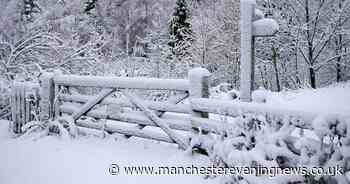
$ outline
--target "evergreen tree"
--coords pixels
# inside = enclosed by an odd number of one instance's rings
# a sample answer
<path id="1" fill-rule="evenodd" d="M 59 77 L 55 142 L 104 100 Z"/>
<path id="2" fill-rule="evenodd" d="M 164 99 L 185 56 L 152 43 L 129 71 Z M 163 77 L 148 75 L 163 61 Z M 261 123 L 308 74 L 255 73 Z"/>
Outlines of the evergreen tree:
<path id="1" fill-rule="evenodd" d="M 181 61 L 181 60 L 185 60 L 190 58 L 190 54 L 189 49 L 193 40 L 192 37 L 192 30 L 190 20 L 190 14 L 186 0 L 177 0 L 175 10 L 170 20 L 169 33 L 170 36 L 168 44 L 170 47 L 172 53 L 175 57 Z"/>
<path id="2" fill-rule="evenodd" d="M 23 19 L 26 21 L 32 22 L 34 18 L 34 14 L 39 13 L 40 13 L 41 10 L 36 1 L 37 0 L 23 0 L 23 4 L 24 6 L 22 14 Z"/>
<path id="3" fill-rule="evenodd" d="M 87 0 L 89 1 L 85 2 L 85 7 L 84 12 L 88 14 L 92 13 L 91 12 L 91 10 L 95 9 L 97 1 L 98 0 Z"/>

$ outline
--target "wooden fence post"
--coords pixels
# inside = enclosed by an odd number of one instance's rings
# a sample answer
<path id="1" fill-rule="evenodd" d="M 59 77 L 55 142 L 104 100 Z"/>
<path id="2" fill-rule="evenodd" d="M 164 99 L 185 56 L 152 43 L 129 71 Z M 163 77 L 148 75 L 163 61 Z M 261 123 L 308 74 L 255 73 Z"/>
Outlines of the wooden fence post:
<path id="1" fill-rule="evenodd" d="M 15 82 L 12 86 L 11 105 L 11 110 L 13 125 L 13 132 L 16 133 L 22 133 L 21 129 L 22 127 L 26 122 L 26 108 L 25 89 L 23 83 L 21 83 Z"/>
<path id="2" fill-rule="evenodd" d="M 241 16 L 240 19 L 241 43 L 241 61 L 240 84 L 240 100 L 244 102 L 250 102 L 252 97 L 251 98 L 251 94 L 253 89 L 254 77 L 254 60 L 255 58 L 254 53 L 254 49 L 253 26 L 253 22 L 255 7 L 255 1 L 243 1 L 241 0 L 240 7 Z"/>
<path id="3" fill-rule="evenodd" d="M 190 100 L 197 98 L 209 98 L 209 81 L 210 73 L 207 69 L 201 68 L 195 68 L 189 71 L 189 98 L 191 110 L 191 115 L 192 132 L 197 135 L 202 134 L 208 134 L 208 131 L 204 131 L 201 127 L 196 126 L 193 120 L 192 119 L 199 118 L 209 118 L 209 113 L 196 111 L 194 109 L 192 106 L 192 101 Z M 190 145 L 193 152 L 195 152 L 206 155 L 207 153 L 205 149 L 206 148 L 202 148 L 201 144 L 196 141 L 192 142 L 192 140 L 190 140 Z"/>
<path id="4" fill-rule="evenodd" d="M 256 37 L 265 37 L 272 36 L 278 32 L 279 28 L 278 24 L 274 19 L 264 18 L 264 17 L 260 10 L 256 9 L 256 0 L 240 0 L 240 21 L 241 43 L 240 51 L 241 53 L 241 57 L 240 64 L 241 62 L 240 83 L 240 100 L 244 102 L 252 102 L 252 92 L 254 88 L 255 50 L 254 42 Z"/>
<path id="5" fill-rule="evenodd" d="M 42 121 L 49 120 L 49 119 L 54 117 L 54 102 L 55 94 L 53 78 L 53 74 L 51 73 L 45 73 L 40 77 L 41 85 L 41 95 L 40 106 L 40 120 Z"/>
<path id="6" fill-rule="evenodd" d="M 189 96 L 190 100 L 193 98 L 209 98 L 209 81 L 210 73 L 207 69 L 201 68 L 195 68 L 189 71 L 189 81 L 190 85 L 189 90 Z M 200 112 L 192 110 L 191 114 L 194 117 L 209 118 L 208 113 L 204 112 Z"/>

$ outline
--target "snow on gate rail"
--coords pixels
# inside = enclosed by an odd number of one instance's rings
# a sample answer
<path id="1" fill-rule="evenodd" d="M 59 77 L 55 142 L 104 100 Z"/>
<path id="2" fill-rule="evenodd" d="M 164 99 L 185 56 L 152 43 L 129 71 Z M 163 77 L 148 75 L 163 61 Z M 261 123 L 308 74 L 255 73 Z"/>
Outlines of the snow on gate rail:
<path id="1" fill-rule="evenodd" d="M 187 91 L 189 88 L 189 81 L 184 79 L 165 79 L 143 78 L 137 78 L 115 77 L 86 76 L 70 75 L 64 75 L 58 76 L 53 78 L 55 85 L 72 86 L 92 87 L 111 88 L 118 88 L 141 89 L 149 89 L 170 90 L 174 90 Z"/>

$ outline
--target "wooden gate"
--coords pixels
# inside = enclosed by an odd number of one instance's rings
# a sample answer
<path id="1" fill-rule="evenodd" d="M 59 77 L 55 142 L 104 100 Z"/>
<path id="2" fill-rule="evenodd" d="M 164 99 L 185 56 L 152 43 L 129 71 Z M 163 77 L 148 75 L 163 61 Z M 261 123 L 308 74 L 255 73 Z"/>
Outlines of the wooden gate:
<path id="1" fill-rule="evenodd" d="M 59 75 L 47 74 L 43 75 L 41 81 L 42 89 L 40 105 L 41 109 L 41 120 L 55 119 L 63 114 L 67 114 L 71 116 L 77 126 L 96 129 L 103 129 L 110 133 L 117 133 L 124 134 L 128 137 L 134 136 L 172 143 L 177 143 L 181 148 L 186 149 L 188 143 L 186 139 L 179 131 L 188 131 L 199 129 L 198 125 L 209 131 L 213 128 L 207 125 L 211 123 L 204 118 L 208 118 L 208 113 L 196 111 L 191 108 L 191 104 L 180 103 L 187 98 L 208 98 L 209 94 L 209 77 L 210 73 L 206 70 L 201 68 L 197 68 L 190 71 L 187 79 L 172 79 L 138 78 L 108 77 L 65 75 Z M 143 94 L 149 94 L 150 91 L 165 91 L 166 94 L 171 94 L 166 101 L 154 101 L 145 99 Z M 83 115 L 99 119 L 106 119 L 105 123 L 97 123 L 82 120 Z M 81 94 L 82 88 L 89 88 L 99 92 L 92 94 Z M 153 127 L 157 127 L 162 130 L 157 132 L 144 129 L 148 126 Z M 125 123 L 132 124 L 136 124 L 133 126 L 125 126 Z M 176 114 L 165 114 L 165 112 L 171 112 Z M 199 120 L 190 121 L 199 117 Z"/>

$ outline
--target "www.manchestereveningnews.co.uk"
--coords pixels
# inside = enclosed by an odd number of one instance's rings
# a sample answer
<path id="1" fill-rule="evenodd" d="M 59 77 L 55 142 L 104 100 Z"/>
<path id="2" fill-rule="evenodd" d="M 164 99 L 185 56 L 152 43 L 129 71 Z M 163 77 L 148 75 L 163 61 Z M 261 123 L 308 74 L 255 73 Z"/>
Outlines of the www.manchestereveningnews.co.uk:
<path id="1" fill-rule="evenodd" d="M 332 176 L 343 175 L 344 173 L 342 168 L 338 166 L 330 167 L 326 168 L 316 167 L 296 167 L 290 168 L 268 167 L 219 167 L 215 166 L 203 167 L 193 166 L 195 165 L 187 166 L 122 166 L 122 167 L 117 164 L 111 164 L 108 170 L 111 175 L 127 175 L 132 176 L 151 175 L 155 176 L 168 175 L 252 175 L 259 176 L 263 175 L 272 177 L 282 175 L 300 175 L 307 176 L 305 175 L 322 176 Z"/>

